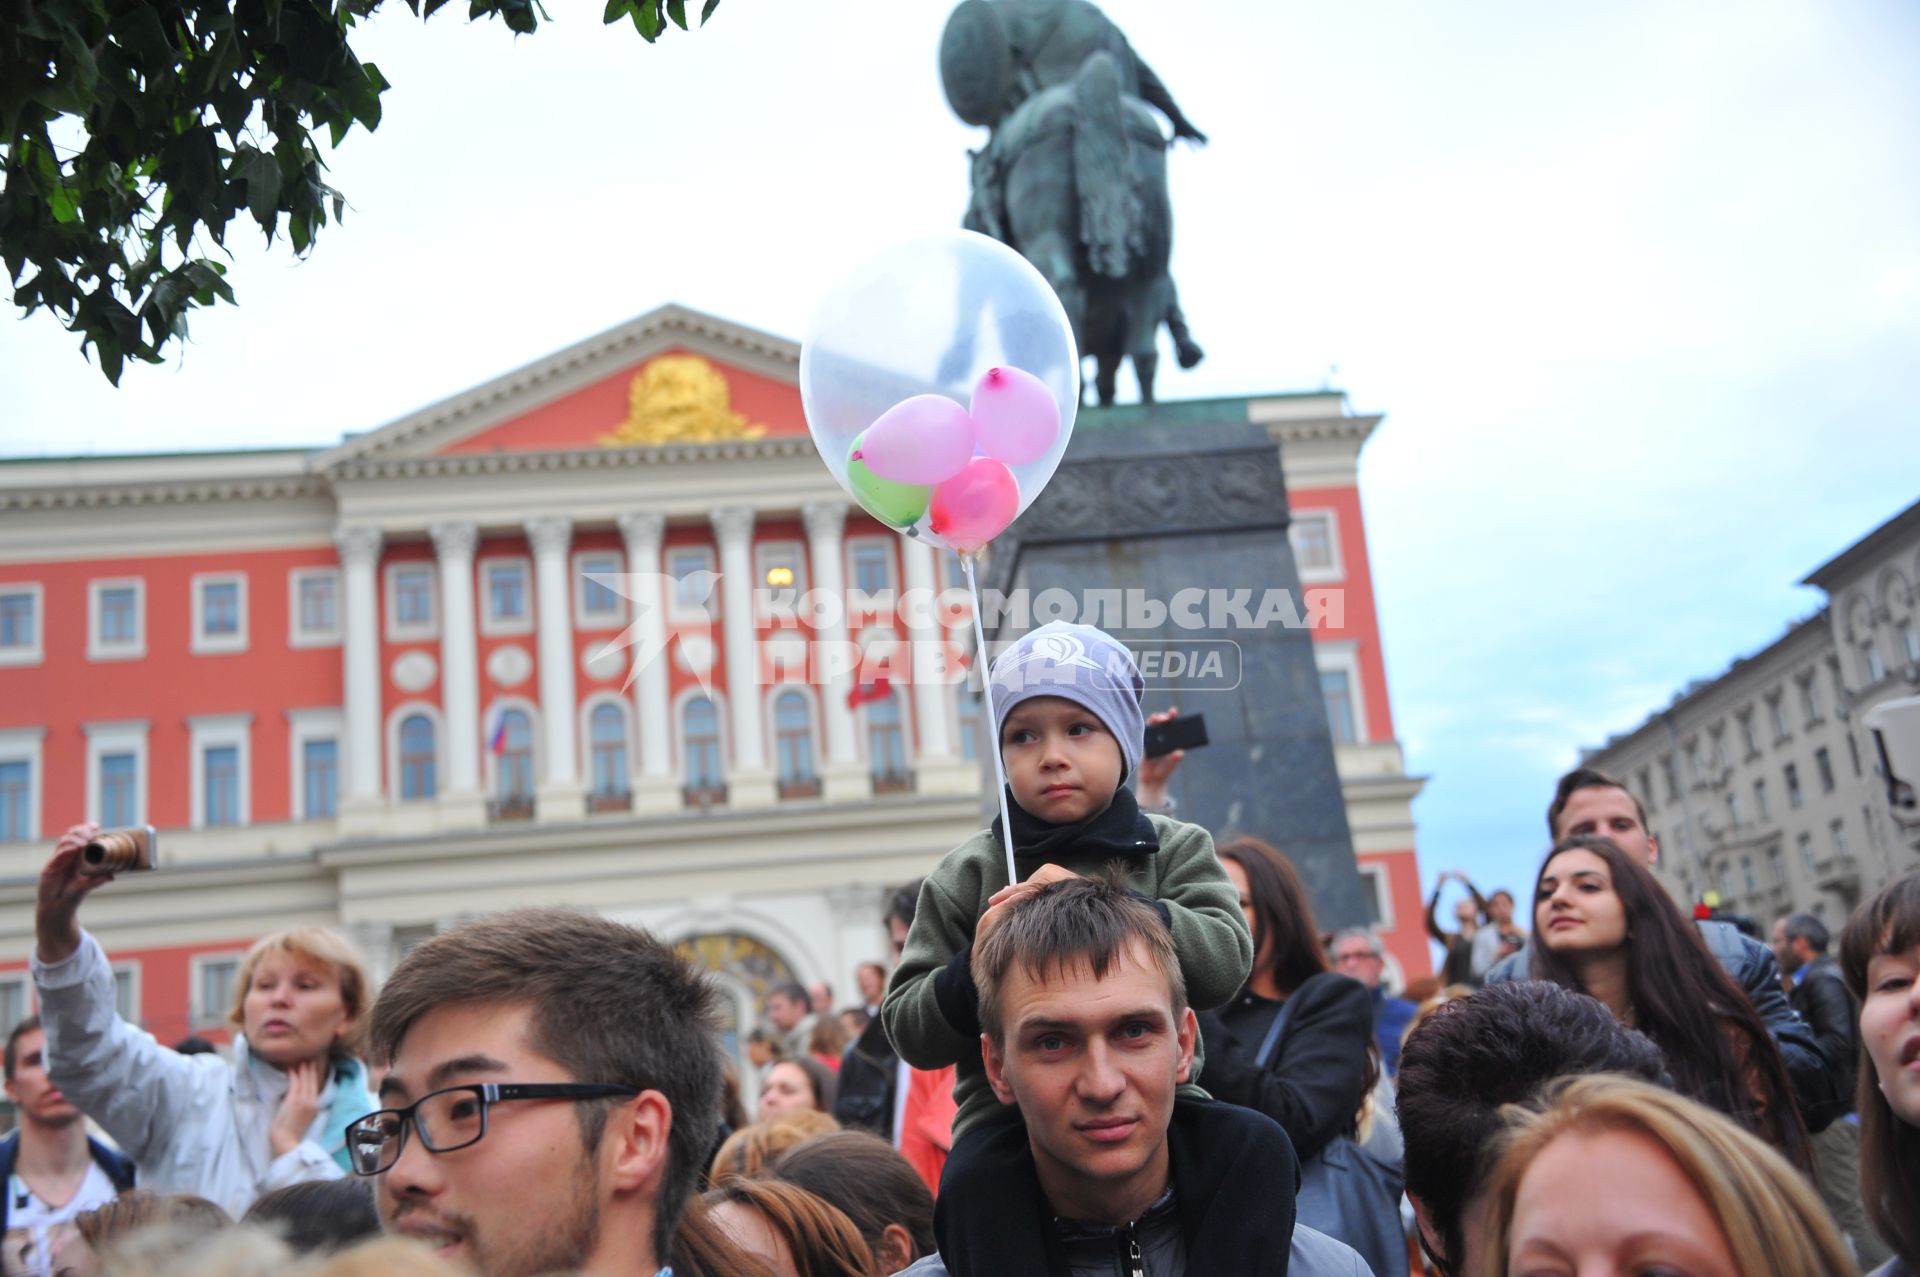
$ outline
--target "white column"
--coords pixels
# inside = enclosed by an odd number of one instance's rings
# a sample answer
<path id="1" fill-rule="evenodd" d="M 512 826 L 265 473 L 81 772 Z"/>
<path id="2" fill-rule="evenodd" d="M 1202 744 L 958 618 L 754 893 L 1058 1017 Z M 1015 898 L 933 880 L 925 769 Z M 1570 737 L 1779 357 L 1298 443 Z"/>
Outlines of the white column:
<path id="1" fill-rule="evenodd" d="M 536 790 L 536 819 L 541 822 L 578 820 L 584 817 L 584 789 L 578 778 L 576 740 L 576 700 L 568 555 L 571 542 L 572 521 L 563 515 L 528 519 L 525 526 L 534 554 L 536 584 L 538 679 L 544 729 L 545 771 Z"/>
<path id="2" fill-rule="evenodd" d="M 938 592 L 937 562 L 931 546 L 914 538 L 902 539 L 906 587 L 912 604 L 908 610 L 912 689 L 918 747 L 915 763 L 916 789 L 923 793 L 966 794 L 979 790 L 978 770 L 954 750 L 951 741 L 951 716 L 953 712 L 953 679 L 947 667 L 945 636 L 933 601 Z"/>
<path id="3" fill-rule="evenodd" d="M 381 685 L 379 663 L 379 603 L 376 574 L 384 534 L 376 527 L 337 528 L 334 538 L 342 566 L 343 676 L 346 787 L 341 806 L 340 824 L 342 833 L 368 832 L 379 827 L 384 806 L 381 779 Z"/>
<path id="4" fill-rule="evenodd" d="M 719 541 L 723 618 L 723 640 L 732 762 L 727 775 L 729 804 L 735 806 L 763 806 L 776 801 L 775 783 L 766 762 L 753 593 L 751 538 L 755 515 L 751 506 L 716 508 L 709 514 Z"/>
<path id="5" fill-rule="evenodd" d="M 439 800 L 444 825 L 483 826 L 487 814 L 479 767 L 480 738 L 474 568 L 477 527 L 471 522 L 434 523 L 429 530 L 437 552 L 440 595 L 442 711 L 445 729 L 446 784 Z"/>
<path id="6" fill-rule="evenodd" d="M 625 540 L 629 603 L 633 609 L 634 638 L 633 659 L 639 663 L 634 672 L 638 753 L 634 774 L 635 811 L 670 811 L 680 807 L 672 742 L 668 640 L 665 616 L 667 583 L 663 580 L 661 548 L 666 518 L 660 514 L 636 512 L 620 516 L 618 523 Z"/>
<path id="7" fill-rule="evenodd" d="M 827 678 L 820 692 L 827 749 L 827 764 L 823 774 L 826 799 L 830 801 L 849 801 L 871 797 L 870 776 L 860 763 L 857 749 L 854 713 L 847 703 L 851 684 L 847 662 L 839 658 L 850 650 L 850 637 L 845 610 L 846 589 L 843 562 L 844 522 L 849 509 L 846 503 L 829 501 L 805 505 L 802 512 L 808 535 L 813 588 L 838 601 L 840 606 L 825 615 L 813 638 L 827 658 L 824 669 Z"/>

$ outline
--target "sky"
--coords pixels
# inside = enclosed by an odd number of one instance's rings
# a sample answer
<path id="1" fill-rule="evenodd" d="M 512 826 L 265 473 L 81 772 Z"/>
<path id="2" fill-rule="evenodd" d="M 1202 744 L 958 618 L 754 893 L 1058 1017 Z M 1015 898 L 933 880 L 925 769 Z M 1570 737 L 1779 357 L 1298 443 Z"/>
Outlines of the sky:
<path id="1" fill-rule="evenodd" d="M 1176 280 L 1207 363 L 1187 374 L 1163 364 L 1163 399 L 1340 387 L 1357 411 L 1386 417 L 1362 456 L 1361 480 L 1397 729 L 1412 772 L 1431 778 L 1415 808 L 1424 878 L 1462 868 L 1484 886 L 1524 886 L 1545 840 L 1542 814 L 1555 776 L 1595 746 L 1820 606 L 1799 578 L 1920 495 L 1920 11 L 1907 0 L 1617 0 L 1313 3 L 1300 0 L 1110 1 L 1104 5 L 1211 143 L 1171 153 Z M 967 198 L 966 150 L 983 136 L 951 116 L 939 89 L 935 52 L 949 6 L 917 0 L 726 0 L 707 28 L 648 45 L 586 0 L 546 0 L 553 22 L 522 39 L 451 4 L 429 22 L 390 2 L 354 42 L 393 84 L 376 134 L 353 133 L 328 161 L 351 207 L 304 261 L 236 222 L 229 276 L 241 304 L 195 315 L 190 343 L 165 367 L 131 366 L 115 391 L 46 314 L 0 326 L 0 456 L 313 445 L 370 429 L 670 301 L 798 339 L 818 298 L 877 246 L 956 224 Z"/>

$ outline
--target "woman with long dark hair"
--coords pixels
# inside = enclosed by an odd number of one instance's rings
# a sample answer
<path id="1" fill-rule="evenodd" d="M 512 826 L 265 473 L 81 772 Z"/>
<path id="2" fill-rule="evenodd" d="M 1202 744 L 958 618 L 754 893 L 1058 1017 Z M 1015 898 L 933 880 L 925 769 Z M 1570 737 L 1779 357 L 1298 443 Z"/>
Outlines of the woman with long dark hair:
<path id="1" fill-rule="evenodd" d="M 1732 1118 L 1811 1175 L 1811 1147 L 1777 1049 L 1750 1001 L 1705 947 L 1696 928 L 1680 912 L 1647 867 L 1606 838 L 1582 835 L 1561 840 L 1548 854 L 1536 879 L 1530 975 L 1596 997 L 1624 1024 L 1645 1034 L 1660 1047 L 1677 1091 Z"/>
<path id="2" fill-rule="evenodd" d="M 1860 1034 L 1863 1056 L 1857 1095 L 1861 1148 L 1860 1193 L 1871 1224 L 1897 1256 L 1875 1272 L 1874 1277 L 1911 1277 L 1920 1271 L 1920 874 L 1911 874 L 1888 885 L 1852 915 L 1842 935 L 1840 963 L 1844 979 L 1860 1007 Z"/>
<path id="3" fill-rule="evenodd" d="M 1407 1273 L 1407 1257 L 1397 1213 L 1398 1187 L 1375 1183 L 1351 1139 L 1377 1076 L 1372 1000 L 1364 984 L 1330 971 L 1305 887 L 1288 859 L 1263 840 L 1242 836 L 1221 841 L 1216 850 L 1235 885 L 1256 947 L 1251 972 L 1243 990 L 1223 1009 L 1198 1015 L 1205 1043 L 1204 1085 L 1215 1098 L 1263 1112 L 1286 1130 L 1304 1169 L 1297 1220 L 1356 1248 L 1378 1277 Z M 1344 1190 L 1356 1183 L 1368 1191 L 1356 1194 Z"/>

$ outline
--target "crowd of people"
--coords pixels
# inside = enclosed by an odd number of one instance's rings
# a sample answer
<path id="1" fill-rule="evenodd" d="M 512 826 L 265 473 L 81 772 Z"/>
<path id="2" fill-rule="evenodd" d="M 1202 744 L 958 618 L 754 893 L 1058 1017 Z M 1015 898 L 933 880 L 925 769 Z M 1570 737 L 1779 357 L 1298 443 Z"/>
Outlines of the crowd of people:
<path id="1" fill-rule="evenodd" d="M 81 864 L 91 825 L 62 836 L 41 876 L 31 970 L 41 1013 L 11 1028 L 3 1062 L 20 1127 L 0 1143 L 2 1274 L 232 1274 L 727 1277 L 1331 1275 L 1679 1273 L 1701 1277 L 1920 1272 L 1920 873 L 1897 880 L 1858 908 L 1838 940 L 1811 914 L 1780 919 L 1770 947 L 1725 922 L 1685 917 L 1652 875 L 1659 849 L 1631 792 L 1607 775 L 1581 768 L 1560 780 L 1528 903 L 1466 887 L 1453 932 L 1428 923 L 1447 952 L 1440 981 L 1393 996 L 1379 939 L 1365 928 L 1324 935 L 1284 847 L 1174 819 L 1163 799 L 1173 760 L 1143 758 L 1142 684 L 1124 645 L 1090 626 L 1048 625 L 1010 646 L 989 672 L 1008 812 L 884 904 L 893 962 L 860 968 L 856 1002 L 836 1012 L 829 987 L 781 984 L 766 993 L 744 1080 L 721 1049 L 718 996 L 705 975 L 649 933 L 585 913 L 516 909 L 465 923 L 412 947 L 377 991 L 349 942 L 322 927 L 268 935 L 240 963 L 226 1053 L 169 1049 L 118 1017 L 107 954 L 78 921 L 84 898 L 112 881 Z"/>

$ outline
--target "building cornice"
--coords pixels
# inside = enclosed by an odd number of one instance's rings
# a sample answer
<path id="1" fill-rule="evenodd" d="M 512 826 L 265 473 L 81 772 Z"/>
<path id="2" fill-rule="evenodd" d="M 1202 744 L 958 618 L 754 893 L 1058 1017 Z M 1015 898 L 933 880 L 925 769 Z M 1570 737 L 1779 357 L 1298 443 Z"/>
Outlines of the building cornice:
<path id="1" fill-rule="evenodd" d="M 324 478 L 311 475 L 291 476 L 258 476 L 198 481 L 190 479 L 98 485 L 85 484 L 29 489 L 0 489 L 0 512 L 13 511 L 113 508 L 244 501 L 273 501 L 326 496 L 330 487 Z"/>
<path id="2" fill-rule="evenodd" d="M 695 463 L 810 458 L 818 455 L 809 435 L 790 435 L 756 439 L 655 447 L 627 447 L 518 452 L 461 453 L 420 456 L 370 456 L 337 462 L 330 475 L 334 480 L 370 480 L 636 468 Z"/>
<path id="3" fill-rule="evenodd" d="M 501 423 L 537 402 L 560 397 L 655 351 L 678 344 L 741 363 L 744 367 L 790 382 L 798 381 L 799 343 L 670 303 L 607 331 L 367 433 L 346 440 L 317 459 L 324 469 L 386 453 L 405 452 L 414 456 Z"/>
<path id="4" fill-rule="evenodd" d="M 1801 584 L 1817 587 L 1831 594 L 1852 575 L 1876 564 L 1891 551 L 1903 550 L 1905 542 L 1920 533 L 1920 502 L 1916 502 L 1880 525 L 1833 558 L 1816 568 L 1802 579 Z"/>

